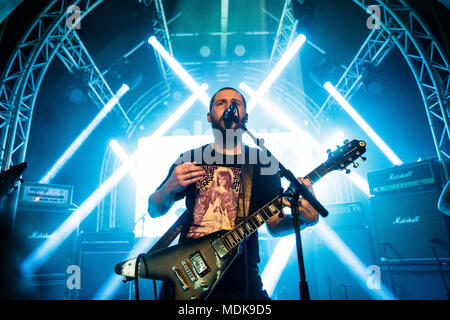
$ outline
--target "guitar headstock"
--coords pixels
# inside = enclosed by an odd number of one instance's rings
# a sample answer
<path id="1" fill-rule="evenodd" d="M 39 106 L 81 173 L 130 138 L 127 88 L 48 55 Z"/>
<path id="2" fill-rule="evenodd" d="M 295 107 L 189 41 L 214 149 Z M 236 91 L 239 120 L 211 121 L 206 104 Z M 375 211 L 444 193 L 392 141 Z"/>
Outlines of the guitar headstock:
<path id="1" fill-rule="evenodd" d="M 366 158 L 362 156 L 366 151 L 366 142 L 362 140 L 353 139 L 352 141 L 344 140 L 343 145 L 338 147 L 335 151 L 327 150 L 328 155 L 328 159 L 323 165 L 327 173 L 334 170 L 345 170 L 347 174 L 350 173 L 350 169 L 346 168 L 352 163 L 354 168 L 358 168 L 359 164 L 356 160 L 360 159 L 365 162 Z"/>

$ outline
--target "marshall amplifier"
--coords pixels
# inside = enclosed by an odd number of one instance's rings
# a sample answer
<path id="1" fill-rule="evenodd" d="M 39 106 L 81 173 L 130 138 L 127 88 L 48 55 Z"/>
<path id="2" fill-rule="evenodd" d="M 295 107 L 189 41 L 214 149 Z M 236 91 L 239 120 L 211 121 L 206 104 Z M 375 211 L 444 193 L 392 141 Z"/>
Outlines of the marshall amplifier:
<path id="1" fill-rule="evenodd" d="M 35 183 L 29 182 L 25 182 L 21 184 L 19 202 L 21 206 L 28 206 L 33 207 L 40 206 L 68 208 L 72 206 L 73 186 L 67 185 L 45 184 Z"/>
<path id="2" fill-rule="evenodd" d="M 367 176 L 371 194 L 376 195 L 409 192 L 416 190 L 423 190 L 431 188 L 439 188 L 444 184 L 444 180 L 442 177 L 442 165 L 435 159 L 430 159 L 408 164 L 397 166 L 390 168 L 368 173 Z"/>
<path id="3" fill-rule="evenodd" d="M 22 261 L 37 248 L 48 239 L 54 237 L 53 232 L 73 213 L 74 209 L 63 209 L 53 208 L 51 209 L 37 206 L 35 207 L 17 207 L 16 223 L 14 229 L 20 243 L 20 248 L 18 255 L 19 261 Z M 73 232 L 69 237 L 64 240 L 61 244 L 49 258 L 36 272 L 38 274 L 65 274 L 68 266 L 72 264 L 74 249 L 74 239 L 77 232 Z"/>
<path id="4" fill-rule="evenodd" d="M 366 225 L 364 214 L 363 206 L 361 202 L 350 202 L 348 203 L 341 203 L 325 204 L 326 209 L 329 211 L 329 215 L 326 219 L 326 221 L 333 229 L 340 228 L 362 228 Z"/>
<path id="5" fill-rule="evenodd" d="M 437 210 L 437 203 L 442 189 L 430 189 L 421 191 L 372 197 L 370 201 L 374 226 L 374 233 L 378 263 L 382 264 L 388 262 L 403 264 L 437 264 L 437 258 L 442 261 L 450 261 L 449 230 L 448 217 Z"/>

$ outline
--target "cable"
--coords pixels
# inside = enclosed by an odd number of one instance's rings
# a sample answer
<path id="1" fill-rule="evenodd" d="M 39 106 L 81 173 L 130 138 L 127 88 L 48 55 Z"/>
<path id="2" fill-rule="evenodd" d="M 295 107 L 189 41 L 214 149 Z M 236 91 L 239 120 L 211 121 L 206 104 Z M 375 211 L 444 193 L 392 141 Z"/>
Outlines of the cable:
<path id="1" fill-rule="evenodd" d="M 438 264 L 439 272 L 446 291 L 447 299 L 450 300 L 450 291 L 443 273 L 442 266 L 442 264 L 439 258 L 435 247 L 435 243 L 437 242 L 437 239 L 429 239 L 429 245 L 435 257 Z"/>
<path id="2" fill-rule="evenodd" d="M 146 254 L 141 254 L 136 258 L 135 271 L 135 298 L 136 300 L 140 300 L 139 293 L 138 276 L 139 278 L 139 266 L 140 260 L 143 260 L 146 274 L 148 274 L 148 270 L 145 261 L 144 257 L 145 259 Z"/>

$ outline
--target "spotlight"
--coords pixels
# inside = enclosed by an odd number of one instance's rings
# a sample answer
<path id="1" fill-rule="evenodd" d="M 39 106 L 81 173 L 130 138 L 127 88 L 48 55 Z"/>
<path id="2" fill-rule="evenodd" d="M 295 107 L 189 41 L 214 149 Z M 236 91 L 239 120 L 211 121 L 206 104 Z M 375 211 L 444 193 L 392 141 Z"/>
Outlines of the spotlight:
<path id="1" fill-rule="evenodd" d="M 200 55 L 205 58 L 209 57 L 211 53 L 211 51 L 209 47 L 207 46 L 202 46 L 200 49 Z"/>
<path id="2" fill-rule="evenodd" d="M 329 93 L 343 108 L 350 116 L 360 127 L 372 140 L 392 163 L 392 164 L 397 165 L 402 164 L 401 160 L 371 127 L 336 89 L 330 82 L 325 82 L 324 87 Z"/>
<path id="3" fill-rule="evenodd" d="M 238 45 L 234 48 L 234 52 L 236 55 L 237 56 L 241 57 L 245 55 L 246 51 L 245 47 L 242 45 Z"/>
<path id="4" fill-rule="evenodd" d="M 278 77 L 290 61 L 299 50 L 302 46 L 306 40 L 306 37 L 302 34 L 300 34 L 289 47 L 284 54 L 260 86 L 257 90 L 256 93 L 248 103 L 248 113 L 254 108 L 260 97 L 262 97 L 264 94 Z"/>
<path id="5" fill-rule="evenodd" d="M 209 108 L 209 101 L 210 99 L 204 91 L 200 87 L 197 83 L 179 63 L 175 58 L 170 55 L 156 38 L 155 36 L 151 36 L 148 40 L 149 44 L 153 46 L 153 47 L 161 56 L 167 63 L 171 68 L 189 88 L 193 93 L 199 92 L 199 98 L 205 106 L 205 107 Z"/>
<path id="6" fill-rule="evenodd" d="M 108 102 L 98 114 L 73 142 L 60 157 L 44 176 L 40 179 L 39 183 L 46 184 L 50 182 L 79 148 L 99 124 L 107 115 L 117 103 L 122 96 L 130 89 L 127 84 L 123 84 L 116 94 Z"/>

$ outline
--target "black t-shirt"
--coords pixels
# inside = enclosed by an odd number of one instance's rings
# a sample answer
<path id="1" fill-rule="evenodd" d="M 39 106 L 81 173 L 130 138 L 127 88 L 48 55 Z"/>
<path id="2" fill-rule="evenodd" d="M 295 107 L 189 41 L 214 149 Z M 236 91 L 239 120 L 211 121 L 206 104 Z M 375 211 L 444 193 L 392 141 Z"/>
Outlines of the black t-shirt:
<path id="1" fill-rule="evenodd" d="M 256 211 L 275 197 L 280 194 L 281 184 L 277 164 L 273 163 L 258 149 L 245 147 L 245 155 L 224 155 L 215 151 L 209 144 L 196 149 L 191 150 L 182 154 L 178 160 L 172 165 L 166 178 L 158 188 L 159 190 L 170 177 L 175 167 L 182 163 L 195 161 L 197 165 L 202 166 L 206 173 L 201 180 L 188 186 L 185 190 L 175 195 L 175 201 L 185 198 L 186 208 L 191 213 L 192 221 L 189 225 L 184 226 L 180 236 L 180 243 L 189 238 L 197 238 L 224 229 L 232 229 L 243 217 L 238 215 L 238 200 L 241 184 L 243 164 L 251 164 L 253 168 L 252 179 L 252 187 L 249 212 L 244 213 L 247 216 Z M 245 290 L 245 258 L 243 253 L 237 257 L 212 294 L 222 291 L 228 292 Z M 255 286 L 260 286 L 260 279 L 257 265 L 260 260 L 259 256 L 258 235 L 257 230 L 247 240 L 243 252 L 247 252 L 247 267 L 250 290 Z"/>

